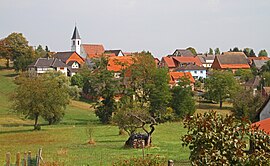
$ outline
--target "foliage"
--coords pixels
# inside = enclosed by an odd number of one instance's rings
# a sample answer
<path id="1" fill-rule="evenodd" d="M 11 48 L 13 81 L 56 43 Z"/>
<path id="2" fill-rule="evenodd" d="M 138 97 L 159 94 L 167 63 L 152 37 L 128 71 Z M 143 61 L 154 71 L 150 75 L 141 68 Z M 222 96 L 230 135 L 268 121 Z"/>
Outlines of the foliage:
<path id="1" fill-rule="evenodd" d="M 197 55 L 197 53 L 196 49 L 192 47 L 189 47 L 186 49 L 191 51 L 193 55 Z"/>
<path id="2" fill-rule="evenodd" d="M 267 61 L 261 68 L 261 72 L 270 72 L 270 61 Z"/>
<path id="3" fill-rule="evenodd" d="M 177 116 L 178 117 L 182 118 L 187 115 L 192 115 L 195 111 L 195 102 L 192 96 L 192 93 L 191 88 L 189 85 L 189 80 L 187 79 L 183 79 L 178 82 L 179 86 L 177 86 L 173 87 L 172 91 L 172 95 L 171 106 Z"/>
<path id="4" fill-rule="evenodd" d="M 259 54 L 257 55 L 260 57 L 267 57 L 268 55 L 267 51 L 264 49 L 265 50 L 260 50 Z"/>
<path id="5" fill-rule="evenodd" d="M 243 89 L 245 88 L 240 88 L 238 91 L 238 93 L 236 93 L 232 96 L 233 110 L 234 114 L 236 117 L 236 118 L 240 119 L 244 117 L 250 118 L 249 119 L 250 121 L 255 122 L 259 120 L 260 119 L 256 119 L 257 111 L 258 108 L 262 105 L 263 101 L 261 95 L 258 95 L 254 96 L 252 91 Z"/>
<path id="6" fill-rule="evenodd" d="M 221 49 L 217 48 L 213 51 L 215 51 L 215 55 L 220 55 L 220 50 Z"/>
<path id="7" fill-rule="evenodd" d="M 209 48 L 209 53 L 207 54 L 211 55 L 215 54 L 213 53 L 213 49 L 211 48 Z"/>
<path id="8" fill-rule="evenodd" d="M 21 71 L 19 70 L 25 71 L 28 65 L 34 61 L 37 57 L 37 56 L 34 51 L 33 48 L 28 45 L 28 42 L 22 33 L 14 33 L 16 32 L 12 33 L 0 42 L 0 52 L 1 56 L 7 59 L 7 67 L 9 67 L 9 62 L 10 60 L 14 60 L 14 67 L 16 71 Z"/>
<path id="9" fill-rule="evenodd" d="M 260 84 L 261 85 L 266 87 L 270 86 L 270 72 L 263 72 L 262 74 L 262 78 Z"/>
<path id="10" fill-rule="evenodd" d="M 246 82 L 255 77 L 253 76 L 255 75 L 253 75 L 251 70 L 249 69 L 239 69 L 235 72 L 235 76 L 239 76 L 241 81 L 244 82 Z"/>
<path id="11" fill-rule="evenodd" d="M 208 98 L 212 100 L 220 103 L 220 108 L 222 108 L 222 103 L 226 98 L 230 98 L 230 96 L 234 93 L 237 88 L 238 85 L 232 73 L 228 71 L 214 71 L 212 75 L 208 78 L 205 81 L 205 87 L 207 91 L 206 96 L 207 94 Z"/>
<path id="12" fill-rule="evenodd" d="M 76 85 L 74 86 L 69 86 L 69 90 L 68 88 L 69 92 L 69 94 L 70 98 L 75 100 L 79 100 L 81 96 L 81 92 L 83 90 Z"/>
<path id="13" fill-rule="evenodd" d="M 84 83 L 84 79 L 82 75 L 78 74 L 76 74 L 72 76 L 71 79 L 71 85 L 74 86 L 76 85 L 80 88 L 82 88 Z"/>
<path id="14" fill-rule="evenodd" d="M 120 160 L 114 163 L 113 162 L 113 166 L 143 166 L 141 165 L 146 166 L 158 166 L 165 165 L 166 163 L 166 162 L 165 158 L 159 155 L 152 155 L 148 154 L 144 157 L 133 157 L 129 159 Z"/>
<path id="15" fill-rule="evenodd" d="M 239 47 L 234 47 L 234 48 L 229 50 L 229 52 L 240 52 L 243 51 L 238 48 Z"/>
<path id="16" fill-rule="evenodd" d="M 189 146 L 190 150 L 190 159 L 193 165 L 251 165 L 257 162 L 260 163 L 269 163 L 270 146 L 269 145 L 270 137 L 266 134 L 251 126 L 248 120 L 244 119 L 238 120 L 233 116 L 228 116 L 223 117 L 215 112 L 211 111 L 204 114 L 205 115 L 188 116 L 184 121 L 184 127 L 188 129 L 187 135 L 182 136 L 183 146 Z M 244 150 L 247 149 L 247 144 L 246 140 L 250 140 L 252 145 L 248 152 Z"/>
<path id="17" fill-rule="evenodd" d="M 38 119 L 40 116 L 44 118 L 50 124 L 59 122 L 63 117 L 66 106 L 69 102 L 68 86 L 68 82 L 67 78 L 59 73 L 50 73 L 35 77 L 31 77 L 28 73 L 23 73 L 16 81 L 18 87 L 15 92 L 12 98 L 13 102 L 13 108 L 16 112 L 21 113 L 28 118 L 35 119 L 35 123 L 34 128 L 38 127 Z"/>
<path id="18" fill-rule="evenodd" d="M 251 49 L 249 53 L 249 56 L 252 57 L 256 57 L 256 55 L 253 49 Z"/>
<path id="19" fill-rule="evenodd" d="M 244 52 L 247 57 L 256 57 L 255 53 L 254 53 L 253 49 L 249 48 L 244 48 L 243 52 Z"/>

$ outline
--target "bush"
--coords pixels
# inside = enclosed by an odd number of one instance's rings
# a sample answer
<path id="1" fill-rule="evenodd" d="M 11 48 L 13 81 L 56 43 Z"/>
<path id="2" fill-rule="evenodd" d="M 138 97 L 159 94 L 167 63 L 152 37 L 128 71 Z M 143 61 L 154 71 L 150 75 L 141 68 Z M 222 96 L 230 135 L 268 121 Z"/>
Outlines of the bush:
<path id="1" fill-rule="evenodd" d="M 122 160 L 116 161 L 118 162 L 113 163 L 113 166 L 157 166 L 166 165 L 166 161 L 165 157 L 159 156 L 160 155 L 153 156 L 155 155 L 148 155 L 150 154 L 146 155 L 147 156 L 143 158 L 141 157 L 135 158 L 135 157 L 128 159 Z"/>

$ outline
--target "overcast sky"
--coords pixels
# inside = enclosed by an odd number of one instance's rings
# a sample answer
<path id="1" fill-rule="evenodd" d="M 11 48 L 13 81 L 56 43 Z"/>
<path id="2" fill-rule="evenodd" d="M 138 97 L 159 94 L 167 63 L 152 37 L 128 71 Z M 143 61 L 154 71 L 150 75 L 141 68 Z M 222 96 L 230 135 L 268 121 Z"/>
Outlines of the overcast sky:
<path id="1" fill-rule="evenodd" d="M 205 53 L 210 48 L 220 47 L 221 51 L 226 51 L 230 48 L 237 46 L 240 48 L 249 47 L 253 48 L 257 54 L 260 49 L 266 49 L 270 52 L 270 0 L 94 0 L 0 0 L 0 38 L 4 38 L 13 32 L 19 32 L 23 33 L 31 45 L 48 45 L 51 51 L 66 51 L 70 50 L 71 41 L 70 40 L 76 22 L 83 43 L 102 43 L 106 49 L 121 49 L 125 52 L 132 51 L 150 50 L 157 57 L 161 57 L 172 53 L 177 48 L 186 48 L 190 46 L 196 48 L 197 52 Z"/>

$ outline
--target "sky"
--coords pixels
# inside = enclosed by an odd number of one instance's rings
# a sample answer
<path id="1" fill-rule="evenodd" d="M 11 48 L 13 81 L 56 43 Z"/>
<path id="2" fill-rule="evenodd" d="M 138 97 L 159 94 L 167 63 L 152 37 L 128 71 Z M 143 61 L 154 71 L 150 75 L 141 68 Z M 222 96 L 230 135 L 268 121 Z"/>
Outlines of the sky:
<path id="1" fill-rule="evenodd" d="M 71 48 L 71 39 L 75 24 L 77 25 L 83 43 L 88 43 L 103 44 L 106 49 L 120 49 L 126 52 L 140 51 L 144 50 L 152 52 L 155 57 L 161 57 L 173 53 L 175 49 L 194 47 L 198 52 L 203 53 L 207 52 L 211 48 L 220 48 L 221 51 L 227 51 L 231 48 L 236 47 L 242 48 L 249 47 L 253 48 L 257 54 L 260 49 L 265 49 L 270 52 L 270 0 L 0 0 L 0 38 L 4 38 L 13 32 L 18 32 L 23 33 L 31 45 L 36 46 L 40 44 L 44 46 L 47 45 L 51 51 L 69 51 Z"/>

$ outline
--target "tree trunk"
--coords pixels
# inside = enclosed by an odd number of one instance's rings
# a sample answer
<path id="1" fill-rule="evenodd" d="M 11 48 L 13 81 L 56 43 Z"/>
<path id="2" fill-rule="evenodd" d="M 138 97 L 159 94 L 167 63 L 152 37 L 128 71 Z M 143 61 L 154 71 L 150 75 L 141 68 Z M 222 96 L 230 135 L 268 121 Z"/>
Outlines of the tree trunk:
<path id="1" fill-rule="evenodd" d="M 220 102 L 220 106 L 219 106 L 221 110 L 222 106 L 222 102 L 223 103 L 221 99 Z"/>
<path id="2" fill-rule="evenodd" d="M 10 66 L 10 59 L 8 58 L 6 58 L 6 67 L 9 68 Z"/>
<path id="3" fill-rule="evenodd" d="M 39 115 L 37 113 L 35 116 L 35 120 L 34 129 L 36 130 L 38 127 L 38 119 Z"/>

